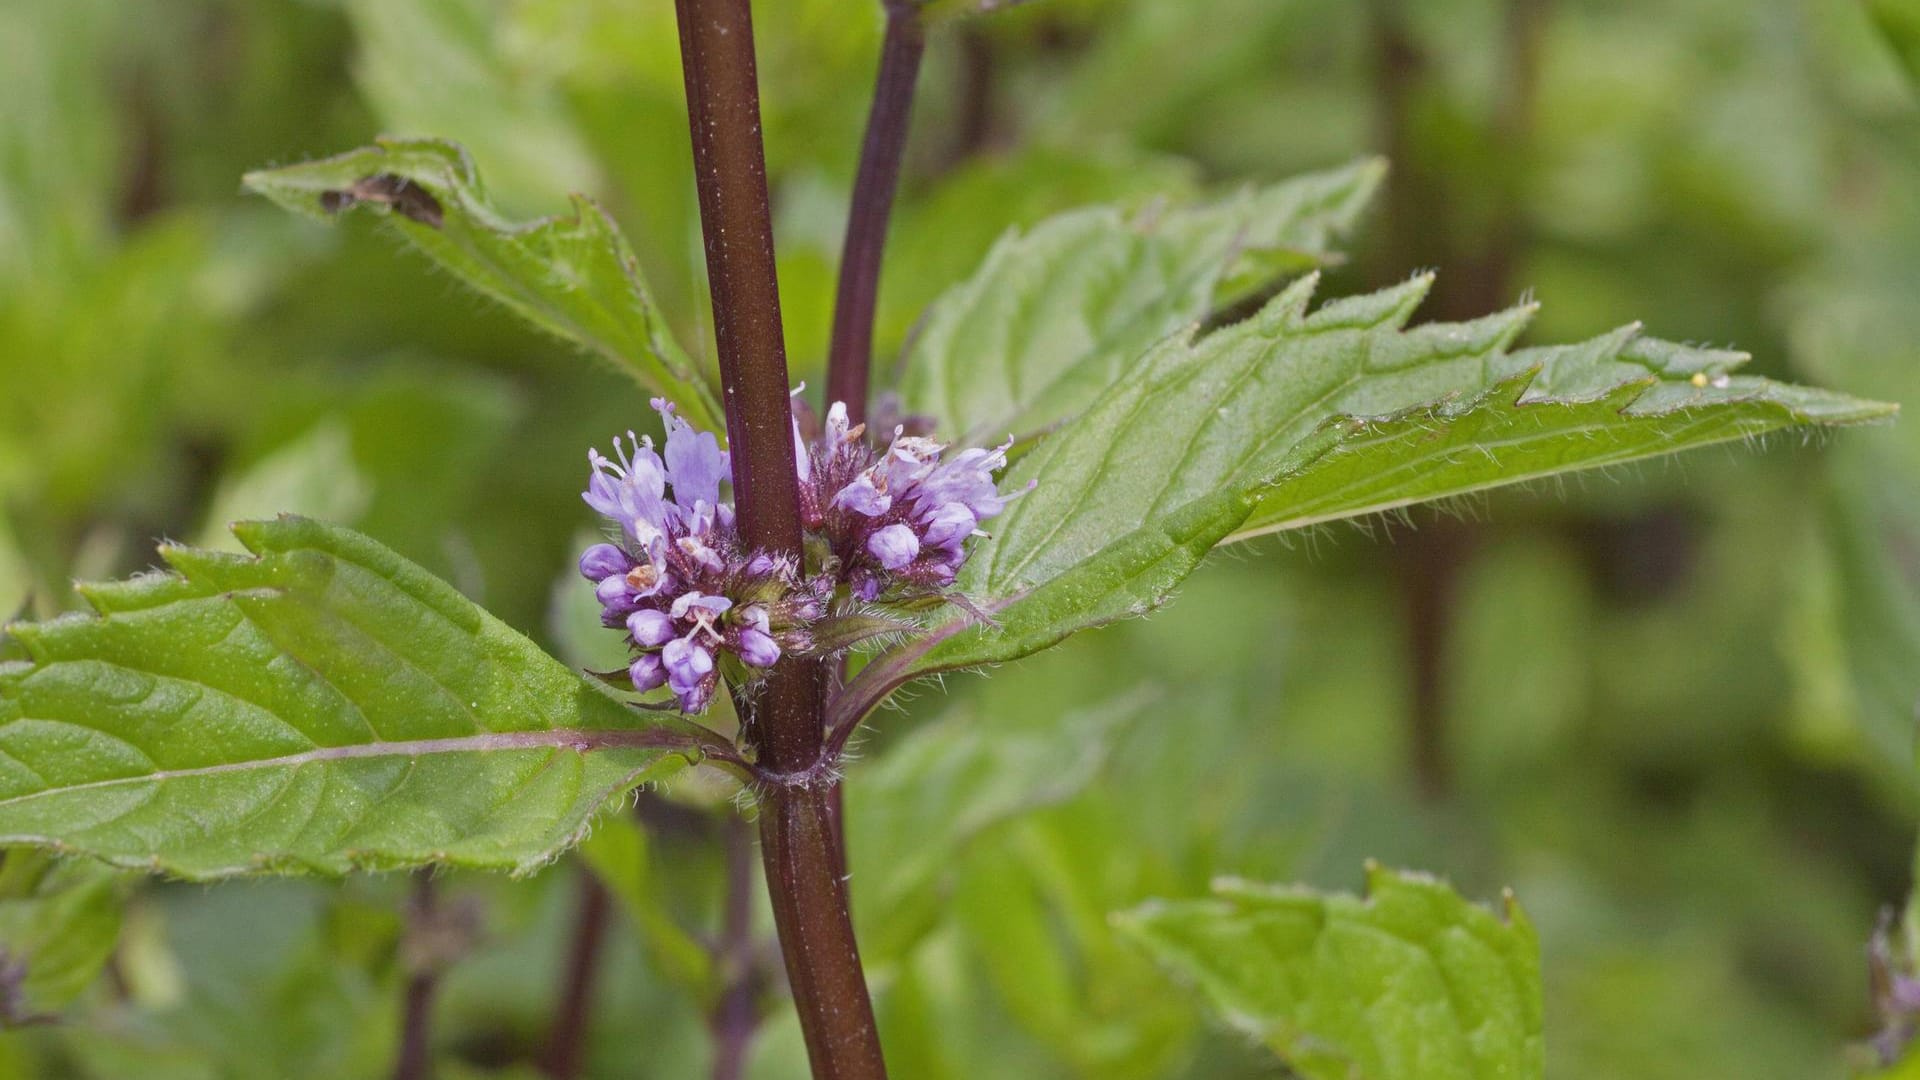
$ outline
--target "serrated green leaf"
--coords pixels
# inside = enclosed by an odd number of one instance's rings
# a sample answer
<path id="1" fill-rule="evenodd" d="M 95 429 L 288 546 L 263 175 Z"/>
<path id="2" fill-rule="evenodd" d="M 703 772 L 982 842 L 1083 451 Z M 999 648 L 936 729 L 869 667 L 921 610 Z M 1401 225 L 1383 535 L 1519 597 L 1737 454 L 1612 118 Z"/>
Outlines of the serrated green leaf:
<path id="1" fill-rule="evenodd" d="M 1097 203 L 1137 209 L 1156 200 L 1195 201 L 1197 182 L 1192 164 L 1174 158 L 1103 149 L 1031 145 L 1014 152 L 976 157 L 937 178 L 927 190 L 902 201 L 896 213 L 880 286 L 877 340 L 889 355 L 900 352 L 922 317 L 949 288 L 973 275 L 995 243 L 1011 229 L 1032 229 L 1053 216 Z"/>
<path id="2" fill-rule="evenodd" d="M 40 845 L 194 879 L 262 872 L 341 872 L 440 863 L 528 872 L 577 840 L 607 798 L 697 755 L 698 729 L 675 716 L 636 712 L 599 691 L 439 580 L 356 532 L 293 517 L 234 526 L 252 558 L 172 546 L 161 551 L 175 572 L 80 587 L 96 612 L 11 628 L 32 659 L 0 666 L 0 842 Z"/>
<path id="3" fill-rule="evenodd" d="M 1684 347 L 1645 337 L 1634 326 L 1580 345 L 1508 352 L 1533 310 L 1520 308 L 1472 322 L 1403 328 L 1431 285 L 1428 277 L 1306 311 L 1316 280 L 1309 275 L 1250 319 L 1196 340 L 1181 334 L 1154 347 L 1076 420 L 1011 467 L 1002 487 L 1038 486 L 992 522 L 993 537 L 978 541 L 956 587 L 995 615 L 997 627 L 953 621 L 921 643 L 872 665 L 869 683 L 1020 657 L 1086 628 L 1157 607 L 1216 543 L 1797 426 L 1849 424 L 1886 417 L 1892 406 L 1730 373 L 1744 355 Z"/>
<path id="4" fill-rule="evenodd" d="M 75 999 L 103 969 L 113 952 L 120 928 L 122 892 L 120 876 L 95 863 L 59 859 L 42 852 L 17 850 L 6 852 L 4 866 L 0 866 L 0 1027 L 43 1021 Z"/>
<path id="5" fill-rule="evenodd" d="M 460 146 L 443 140 L 382 138 L 373 145 L 325 159 L 246 174 L 245 185 L 293 212 L 321 218 L 361 206 L 383 215 L 402 236 L 471 287 L 505 305 L 531 323 L 604 358 L 651 390 L 674 400 L 690 423 L 713 430 L 722 427 L 713 389 L 698 366 L 672 338 L 651 297 L 631 248 L 606 212 L 586 196 L 574 196 L 570 214 L 521 223 L 507 221 L 490 205 L 476 168 Z"/>
<path id="6" fill-rule="evenodd" d="M 1332 241 L 1353 225 L 1385 172 L 1381 161 L 1369 161 L 1235 194 L 1212 204 L 1171 209 L 1156 206 L 1129 215 L 1114 207 L 1091 207 L 1050 218 L 1027 232 L 1006 234 L 971 278 L 948 291 L 930 308 L 924 328 L 908 348 L 902 393 L 909 411 L 934 417 L 937 431 L 969 443 L 1032 434 L 1074 414 L 1096 398 L 1151 344 L 1282 273 L 1307 269 L 1327 259 Z"/>
<path id="7" fill-rule="evenodd" d="M 1504 918 L 1460 898 L 1441 881 L 1370 866 L 1366 899 L 1228 880 L 1216 882 L 1212 900 L 1154 902 L 1115 917 L 1115 924 L 1179 978 L 1196 984 L 1227 1021 L 1265 1041 L 1297 1073 L 1312 1080 L 1520 1080 L 1545 1075 L 1537 935 L 1522 909 L 1508 896 Z"/>
<path id="8" fill-rule="evenodd" d="M 1894 407 L 1824 390 L 1729 373 L 1749 360 L 1747 354 L 1687 347 L 1643 336 L 1636 325 L 1580 345 L 1528 349 L 1506 354 L 1480 351 L 1482 343 L 1518 330 L 1526 308 L 1466 324 L 1427 326 L 1405 334 L 1422 369 L 1397 386 L 1398 372 L 1361 370 L 1336 403 L 1345 425 L 1332 452 L 1274 484 L 1233 538 L 1241 539 L 1532 480 L 1576 469 L 1601 467 L 1797 426 L 1853 424 L 1886 418 Z M 1415 395 L 1438 393 L 1442 400 L 1426 406 L 1406 405 L 1409 387 Z"/>

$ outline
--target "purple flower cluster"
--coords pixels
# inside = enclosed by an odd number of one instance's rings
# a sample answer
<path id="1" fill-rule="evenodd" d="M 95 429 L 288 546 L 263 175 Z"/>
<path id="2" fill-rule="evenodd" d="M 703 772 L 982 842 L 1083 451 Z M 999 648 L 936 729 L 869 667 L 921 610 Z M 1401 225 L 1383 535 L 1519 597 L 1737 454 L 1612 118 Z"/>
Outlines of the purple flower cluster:
<path id="1" fill-rule="evenodd" d="M 686 713 L 703 711 L 717 686 L 722 658 L 732 656 L 748 669 L 770 668 L 786 649 L 808 647 L 807 627 L 822 613 L 822 598 L 804 582 L 794 561 L 743 550 L 730 506 L 720 500 L 720 484 L 730 478 L 728 459 L 712 433 L 697 433 L 662 399 L 653 400 L 668 430 L 663 459 L 650 442 L 628 433 L 629 446 L 615 438 L 616 461 L 590 450 L 591 477 L 584 501 L 619 528 L 618 542 L 594 544 L 580 557 L 579 570 L 595 587 L 605 626 L 624 629 L 635 656 L 626 674 L 637 691 L 669 686 Z"/>
<path id="2" fill-rule="evenodd" d="M 1006 499 L 999 493 L 993 474 L 1004 467 L 1011 442 L 990 450 L 971 447 L 942 462 L 944 445 L 896 427 L 885 451 L 878 451 L 863 438 L 865 425 L 851 426 L 845 405 L 835 402 L 829 410 L 821 437 L 808 447 L 796 430 L 796 456 L 801 485 L 802 513 L 808 529 L 823 537 L 835 562 L 834 573 L 860 600 L 873 601 L 892 591 L 902 594 L 933 593 L 951 586 L 965 557 L 964 542 L 978 533 L 979 524 L 1003 511 Z"/>
<path id="3" fill-rule="evenodd" d="M 822 437 L 808 447 L 795 424 L 797 466 L 810 566 L 743 547 L 731 506 L 721 500 L 721 484 L 730 481 L 729 459 L 713 434 L 694 431 L 663 399 L 653 400 L 668 432 L 662 454 L 631 432 L 614 440 L 615 459 L 590 450 L 591 477 L 583 499 L 620 530 L 612 542 L 595 544 L 582 555 L 578 569 L 594 585 L 606 627 L 623 630 L 635 658 L 623 676 L 639 692 L 668 686 L 684 713 L 703 711 L 724 676 L 739 683 L 774 665 L 785 652 L 812 650 L 814 633 L 839 587 L 860 601 L 910 600 L 938 593 L 951 585 L 965 557 L 964 542 L 1005 506 L 992 474 L 1006 465 L 1006 444 L 994 450 L 968 449 L 942 462 L 942 444 L 897 428 L 884 452 L 870 446 L 840 403 L 831 407 Z"/>
<path id="4" fill-rule="evenodd" d="M 1903 1059 L 1920 1025 L 1920 978 L 1914 974 L 1912 961 L 1904 939 L 1896 948 L 1893 911 L 1889 909 L 1882 913 L 1880 923 L 1870 941 L 1868 951 L 1870 984 L 1874 1003 L 1883 1025 L 1869 1043 L 1878 1054 L 1881 1065 L 1889 1067 Z"/>

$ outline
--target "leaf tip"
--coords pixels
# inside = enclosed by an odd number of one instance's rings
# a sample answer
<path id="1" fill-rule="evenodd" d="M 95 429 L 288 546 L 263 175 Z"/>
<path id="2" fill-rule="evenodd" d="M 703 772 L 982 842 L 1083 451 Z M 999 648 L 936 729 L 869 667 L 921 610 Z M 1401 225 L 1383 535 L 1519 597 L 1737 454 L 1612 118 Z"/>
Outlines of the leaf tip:
<path id="1" fill-rule="evenodd" d="M 1404 327 L 1429 294 L 1436 276 L 1432 270 L 1424 270 L 1411 275 L 1405 282 L 1367 294 L 1339 298 L 1325 303 L 1304 324 L 1317 329 L 1350 329 L 1357 330 L 1390 329 L 1397 330 Z"/>
<path id="2" fill-rule="evenodd" d="M 1320 269 L 1312 269 L 1291 283 L 1261 309 L 1255 317 L 1255 327 L 1259 332 L 1271 334 L 1279 333 L 1298 325 L 1305 316 L 1306 310 L 1318 288 L 1322 275 Z"/>

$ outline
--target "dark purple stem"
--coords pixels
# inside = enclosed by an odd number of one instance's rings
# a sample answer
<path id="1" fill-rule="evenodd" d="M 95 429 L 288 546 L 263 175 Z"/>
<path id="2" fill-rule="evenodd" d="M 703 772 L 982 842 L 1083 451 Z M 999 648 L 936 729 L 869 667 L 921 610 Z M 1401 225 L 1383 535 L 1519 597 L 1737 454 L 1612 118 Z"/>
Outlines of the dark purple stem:
<path id="1" fill-rule="evenodd" d="M 764 158 L 749 0 L 676 0 L 693 150 L 740 531 L 748 547 L 798 556 L 802 549 L 789 394 Z M 763 783 L 760 811 L 763 857 L 777 930 L 815 1077 L 845 1080 L 884 1078 L 885 1067 L 852 926 L 848 895 L 824 800 L 832 771 L 823 755 L 825 669 L 821 663 L 787 658 L 775 667 L 757 693 L 742 700 L 742 723 L 757 748 Z"/>
<path id="2" fill-rule="evenodd" d="M 1416 101 L 1428 62 L 1408 28 L 1404 0 L 1372 0 L 1372 27 L 1379 134 L 1396 174 L 1387 194 L 1387 239 L 1379 282 L 1399 281 L 1414 266 L 1438 264 L 1456 268 L 1443 278 L 1428 305 L 1436 319 L 1468 320 L 1511 301 L 1515 271 L 1525 242 L 1525 217 L 1517 182 L 1509 178 L 1497 192 L 1500 213 L 1470 240 L 1450 235 L 1429 208 L 1448 202 L 1448 176 L 1418 155 Z M 1471 524 L 1437 519 L 1395 544 L 1394 561 L 1398 566 L 1407 644 L 1409 768 L 1416 792 L 1427 801 L 1444 800 L 1453 788 L 1447 655 L 1453 631 L 1456 592 L 1473 555 L 1479 530 Z M 1548 0 L 1507 0 L 1503 91 L 1491 125 L 1505 160 L 1524 164 L 1529 156 Z M 1522 175 L 1510 168 L 1502 176 Z"/>
<path id="3" fill-rule="evenodd" d="M 1408 762 L 1416 793 L 1423 801 L 1438 802 L 1449 797 L 1453 784 L 1452 752 L 1449 743 L 1449 693 L 1446 664 L 1458 589 L 1475 539 L 1472 530 L 1448 519 L 1435 519 L 1394 547 L 1393 558 L 1399 578 L 1408 667 Z"/>
<path id="4" fill-rule="evenodd" d="M 696 176 L 740 532 L 750 547 L 797 554 L 801 549 L 801 525 L 792 442 L 788 379 L 765 166 L 749 0 L 676 0 Z"/>
<path id="5" fill-rule="evenodd" d="M 960 85 L 957 90 L 956 117 L 952 124 L 952 139 L 946 150 L 943 165 L 946 170 L 954 169 L 987 149 L 993 140 L 995 131 L 994 87 L 997 62 L 992 38 L 973 19 L 962 24 L 955 36 L 959 54 Z"/>
<path id="6" fill-rule="evenodd" d="M 439 980 L 438 966 L 423 964 L 409 972 L 404 997 L 401 1038 L 393 1073 L 394 1080 L 425 1080 L 432 1075 L 431 1038 L 431 1015 Z M 417 928 L 431 919 L 437 903 L 436 892 L 431 870 L 421 870 L 415 874 L 410 900 L 408 926 Z"/>
<path id="7" fill-rule="evenodd" d="M 924 30 L 915 4 L 908 0 L 885 0 L 886 23 L 874 93 L 854 186 L 840 266 L 827 378 L 827 400 L 845 402 L 852 422 L 866 419 L 877 297 L 885 242 L 906 148 L 910 116 L 925 46 Z"/>
<path id="8" fill-rule="evenodd" d="M 713 1080 L 738 1080 L 744 1076 L 748 1053 L 758 1027 L 757 984 L 752 919 L 753 837 L 746 819 L 734 815 L 727 820 L 725 839 L 727 874 L 726 904 L 717 959 L 724 989 L 709 1020 L 714 1048 Z"/>
<path id="9" fill-rule="evenodd" d="M 611 897 L 596 876 L 584 870 L 578 875 L 581 890 L 579 907 L 557 1007 L 541 1062 L 543 1071 L 554 1080 L 572 1080 L 580 1076 L 585 1061 L 594 987 L 611 908 Z"/>

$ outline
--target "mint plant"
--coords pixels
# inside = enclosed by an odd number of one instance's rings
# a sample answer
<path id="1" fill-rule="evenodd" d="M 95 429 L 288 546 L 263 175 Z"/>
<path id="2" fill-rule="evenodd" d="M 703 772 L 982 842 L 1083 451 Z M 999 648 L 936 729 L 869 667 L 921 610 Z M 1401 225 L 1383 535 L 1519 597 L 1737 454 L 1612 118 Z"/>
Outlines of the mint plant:
<path id="1" fill-rule="evenodd" d="M 635 789 L 697 768 L 736 785 L 758 840 L 788 984 L 816 1076 L 880 1077 L 887 1067 L 850 914 L 839 789 L 848 748 L 875 711 L 916 680 L 1018 660 L 1083 631 L 1154 611 L 1221 545 L 1695 447 L 1886 418 L 1892 406 L 1738 373 L 1745 355 L 1660 341 L 1633 325 L 1579 345 L 1517 348 L 1531 305 L 1464 322 L 1414 322 L 1432 276 L 1360 296 L 1317 301 L 1321 277 L 1383 176 L 1372 161 L 1187 205 L 1071 211 L 1001 240 L 974 274 L 933 302 L 894 379 L 874 371 L 873 329 L 885 238 L 927 29 L 1001 4 L 892 1 L 841 264 L 825 394 L 814 408 L 788 377 L 748 0 L 678 0 L 681 51 L 713 317 L 714 370 L 675 341 L 613 220 L 583 197 L 564 216 L 520 224 L 496 211 L 464 150 L 440 140 L 392 139 L 321 161 L 249 174 L 248 187 L 309 217 L 368 213 L 457 279 L 656 394 L 663 442 L 628 432 L 589 452 L 584 499 L 606 530 L 578 559 L 604 627 L 626 645 L 627 667 L 578 673 L 418 566 L 354 531 L 296 517 L 234 526 L 246 555 L 165 545 L 167 572 L 79 587 L 93 613 L 9 627 L 21 655 L 0 665 L 0 839 L 188 879 L 459 867 L 528 873 L 584 842 L 595 865 L 632 864 L 637 839 L 608 816 Z M 1171 900 L 1115 916 L 1123 933 L 1306 1077 L 1538 1077 L 1544 1068 L 1537 944 L 1516 901 L 1496 916 L 1431 880 L 1376 869 L 1366 899 L 1226 882 L 1206 901 Z M 642 882 L 620 896 L 714 1019 L 717 1069 L 738 1068 L 752 992 L 737 952 L 713 958 L 646 907 Z M 918 870 L 880 866 L 873 877 L 906 898 Z M 25 1000 L 48 970 L 23 946 Z M 104 887 L 74 869 L 76 913 Z M 981 770 L 1011 768 L 992 748 L 973 747 Z M 20 932 L 43 949 L 57 928 Z"/>

